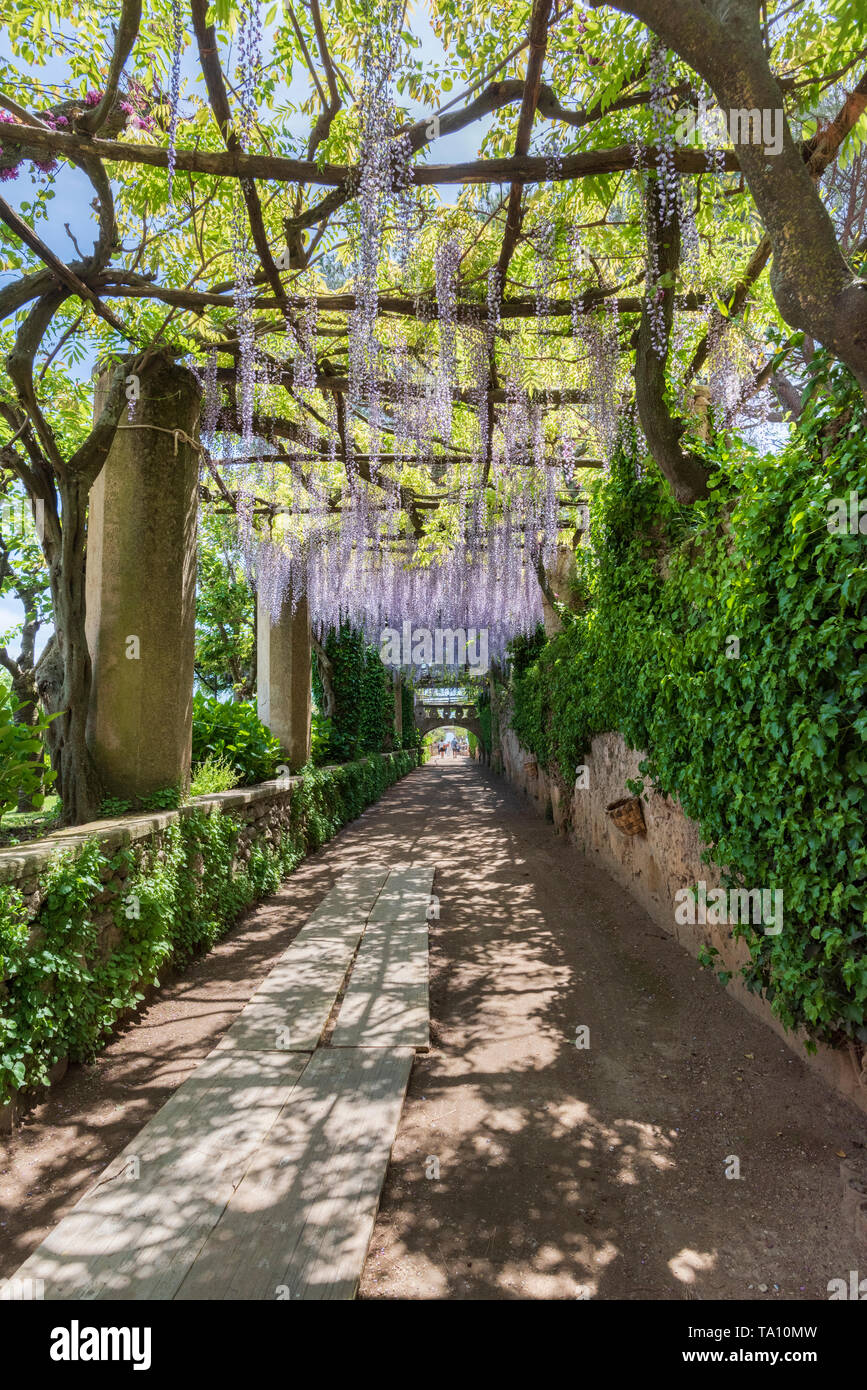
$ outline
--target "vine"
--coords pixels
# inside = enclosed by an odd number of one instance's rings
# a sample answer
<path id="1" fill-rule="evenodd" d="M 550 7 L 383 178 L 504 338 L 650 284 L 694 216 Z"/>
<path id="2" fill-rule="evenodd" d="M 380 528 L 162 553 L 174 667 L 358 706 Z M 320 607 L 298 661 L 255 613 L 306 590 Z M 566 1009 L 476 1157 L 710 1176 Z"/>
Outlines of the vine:
<path id="1" fill-rule="evenodd" d="M 867 711 L 867 566 L 862 533 L 837 533 L 829 524 L 834 500 L 867 495 L 863 408 L 849 373 L 818 353 L 799 430 L 783 453 L 768 460 L 731 435 L 706 446 L 713 473 L 711 498 L 688 510 L 675 504 L 654 470 L 637 470 L 635 441 L 618 449 L 609 482 L 597 492 L 591 512 L 591 547 L 578 556 L 589 602 L 524 670 L 513 673 L 511 726 L 522 744 L 570 786 L 595 734 L 618 730 L 631 748 L 647 750 L 641 772 L 697 822 L 717 864 L 726 865 L 732 883 L 783 887 L 786 927 L 775 937 L 743 925 L 752 956 L 744 971 L 747 986 L 766 997 L 786 1027 L 803 1026 L 816 1040 L 867 1042 L 867 847 L 862 810 L 867 796 Z"/>
<path id="2" fill-rule="evenodd" d="M 10 884 L 0 888 L 0 1105 L 15 1091 L 47 1084 L 52 1066 L 61 1059 L 89 1060 L 124 1014 L 136 1009 L 167 966 L 181 967 L 216 944 L 244 909 L 274 891 L 308 853 L 324 844 L 341 826 L 358 815 L 417 762 L 415 753 L 403 752 L 384 758 L 373 758 L 331 769 L 308 769 L 291 797 L 289 823 L 274 846 L 255 839 L 245 863 L 238 852 L 242 825 L 230 815 L 191 808 L 153 840 L 105 856 L 96 840 L 52 858 L 40 883 L 42 902 L 36 921 L 30 924 L 21 892 Z M 114 884 L 114 932 L 101 933 L 93 900 L 110 881 Z"/>

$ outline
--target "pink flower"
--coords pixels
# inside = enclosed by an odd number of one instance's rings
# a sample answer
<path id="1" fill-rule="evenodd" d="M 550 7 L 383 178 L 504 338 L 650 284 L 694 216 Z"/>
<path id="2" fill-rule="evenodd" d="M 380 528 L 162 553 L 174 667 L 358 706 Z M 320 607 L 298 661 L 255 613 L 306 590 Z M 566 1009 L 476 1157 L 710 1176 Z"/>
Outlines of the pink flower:
<path id="1" fill-rule="evenodd" d="M 17 177 L 19 165 L 15 165 L 13 166 L 4 168 L 0 168 L 0 182 L 8 181 Z"/>
<path id="2" fill-rule="evenodd" d="M 97 106 L 101 100 L 103 93 L 92 89 L 86 93 L 84 100 L 86 106 L 91 107 Z"/>

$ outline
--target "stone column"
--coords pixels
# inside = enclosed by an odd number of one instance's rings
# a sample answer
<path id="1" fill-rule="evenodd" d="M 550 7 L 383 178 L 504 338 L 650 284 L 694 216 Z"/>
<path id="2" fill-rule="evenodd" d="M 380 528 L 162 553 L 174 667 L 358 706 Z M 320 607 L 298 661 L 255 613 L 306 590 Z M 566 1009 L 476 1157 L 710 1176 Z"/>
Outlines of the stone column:
<path id="1" fill-rule="evenodd" d="M 133 800 L 174 785 L 189 786 L 192 733 L 192 702 L 194 671 L 198 453 L 184 438 L 197 439 L 201 391 L 190 370 L 160 357 L 128 384 L 128 395 L 138 393 L 131 420 L 126 408 L 104 466 L 90 492 L 86 573 L 86 634 L 94 672 L 87 724 L 87 741 L 110 796 Z M 95 386 L 94 414 L 100 414 L 109 378 L 102 378 Z"/>
<path id="2" fill-rule="evenodd" d="M 293 612 L 287 595 L 278 623 L 273 623 L 268 608 L 257 598 L 257 701 L 259 717 L 280 742 L 286 756 L 287 765 L 294 771 L 306 764 L 310 759 L 312 702 L 311 689 L 311 637 L 307 599 L 300 598 Z"/>
<path id="3" fill-rule="evenodd" d="M 403 683 L 400 674 L 396 674 L 394 680 L 394 716 L 395 736 L 396 746 L 401 743 L 403 734 Z"/>

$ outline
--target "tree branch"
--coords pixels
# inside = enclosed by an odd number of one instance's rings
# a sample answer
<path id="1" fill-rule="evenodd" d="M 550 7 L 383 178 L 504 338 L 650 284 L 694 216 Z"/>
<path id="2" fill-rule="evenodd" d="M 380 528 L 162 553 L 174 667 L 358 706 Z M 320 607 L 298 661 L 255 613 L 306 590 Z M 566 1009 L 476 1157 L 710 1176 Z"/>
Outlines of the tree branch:
<path id="1" fill-rule="evenodd" d="M 108 75 L 102 97 L 97 106 L 79 116 L 76 122 L 77 129 L 92 135 L 103 126 L 114 104 L 124 66 L 136 41 L 141 20 L 141 0 L 123 0 L 121 14 Z"/>

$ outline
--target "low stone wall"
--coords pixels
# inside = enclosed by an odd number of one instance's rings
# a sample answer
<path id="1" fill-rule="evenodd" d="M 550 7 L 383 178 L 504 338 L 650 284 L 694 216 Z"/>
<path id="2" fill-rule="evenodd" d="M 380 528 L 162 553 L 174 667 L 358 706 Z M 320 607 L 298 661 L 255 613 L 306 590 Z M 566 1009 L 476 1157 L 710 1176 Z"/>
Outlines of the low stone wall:
<path id="1" fill-rule="evenodd" d="M 89 895 L 70 912 L 70 933 L 76 920 L 87 922 L 88 951 L 76 959 L 92 976 L 123 947 L 127 921 L 137 922 L 133 890 L 141 879 L 175 858 L 175 876 L 189 889 L 191 879 L 196 894 L 216 876 L 230 901 L 234 884 L 241 885 L 239 910 L 262 892 L 261 885 L 270 873 L 272 881 L 299 861 L 306 849 L 305 802 L 295 801 L 306 779 L 295 775 L 250 787 L 194 798 L 180 809 L 132 815 L 84 824 L 20 846 L 0 850 L 0 892 L 6 901 L 7 925 L 15 920 L 8 907 L 9 891 L 27 923 L 26 941 L 19 943 L 17 962 L 4 968 L 4 937 L 0 931 L 0 1053 L 4 1052 L 4 1011 L 8 1020 L 15 1004 L 21 1005 L 23 975 L 45 938 L 43 907 L 52 892 L 51 871 L 58 861 L 93 845 L 98 846 L 99 858 Z M 317 771 L 318 784 L 338 807 L 348 804 L 355 809 L 336 817 L 340 824 L 374 800 L 380 791 L 416 764 L 416 754 L 396 753 Z M 201 853 L 190 850 L 179 871 L 168 831 L 196 814 L 230 819 L 229 847 L 219 865 L 206 865 Z M 10 1086 L 8 1071 L 0 1098 L 0 1131 L 11 1129 L 34 1096 L 30 1079 L 19 1087 Z M 41 1037 L 41 1075 L 37 1090 L 58 1080 L 69 1062 L 61 1047 Z M 31 994 L 52 993 L 53 981 L 50 974 Z M 172 942 L 171 926 L 162 933 L 167 951 Z M 256 874 L 248 874 L 251 858 L 258 849 Z M 128 1006 L 115 1010 L 115 1023 L 130 1012 Z M 350 800 L 340 801 L 352 783 Z M 63 1030 L 56 1029 L 55 1043 Z M 56 936 L 56 904 L 53 909 Z"/>
<path id="2" fill-rule="evenodd" d="M 628 748 L 620 734 L 609 733 L 594 737 L 586 763 L 586 777 L 577 780 L 571 794 L 562 791 L 521 746 L 512 730 L 506 727 L 500 735 L 505 775 L 525 795 L 540 815 L 548 815 L 560 833 L 566 833 L 580 851 L 601 864 L 647 912 L 654 922 L 696 957 L 706 947 L 716 947 L 718 969 L 734 972 L 726 988 L 755 1016 L 774 1029 L 798 1057 L 820 1072 L 827 1082 L 867 1113 L 867 1072 L 855 1052 L 819 1045 L 816 1054 L 806 1053 L 802 1034 L 787 1032 L 773 1014 L 768 1003 L 747 989 L 739 970 L 750 959 L 746 940 L 733 938 L 731 927 L 678 923 L 676 893 L 703 880 L 709 891 L 722 885 L 722 870 L 707 855 L 696 823 L 687 817 L 675 801 L 646 789 L 642 802 L 647 834 L 630 836 L 617 828 L 606 812 L 606 806 L 630 794 L 626 781 L 640 779 L 639 765 L 645 754 Z"/>
<path id="3" fill-rule="evenodd" d="M 178 810 L 129 815 L 86 823 L 17 847 L 0 849 L 0 883 L 17 887 L 23 895 L 28 917 L 36 923 L 45 893 L 40 876 L 59 853 L 77 850 L 95 838 L 104 856 L 114 855 L 119 849 L 137 845 L 139 864 L 150 854 L 159 862 L 161 837 L 166 828 L 195 811 L 229 815 L 240 824 L 236 861 L 239 865 L 249 861 L 252 844 L 261 839 L 271 844 L 278 843 L 289 824 L 293 791 L 301 782 L 301 777 L 288 777 L 236 790 L 196 797 Z M 93 910 L 91 920 L 99 927 L 101 952 L 108 954 L 117 940 L 113 905 L 123 894 L 131 866 L 122 863 L 115 871 L 107 864 L 99 873 L 105 887 L 91 899 Z"/>

